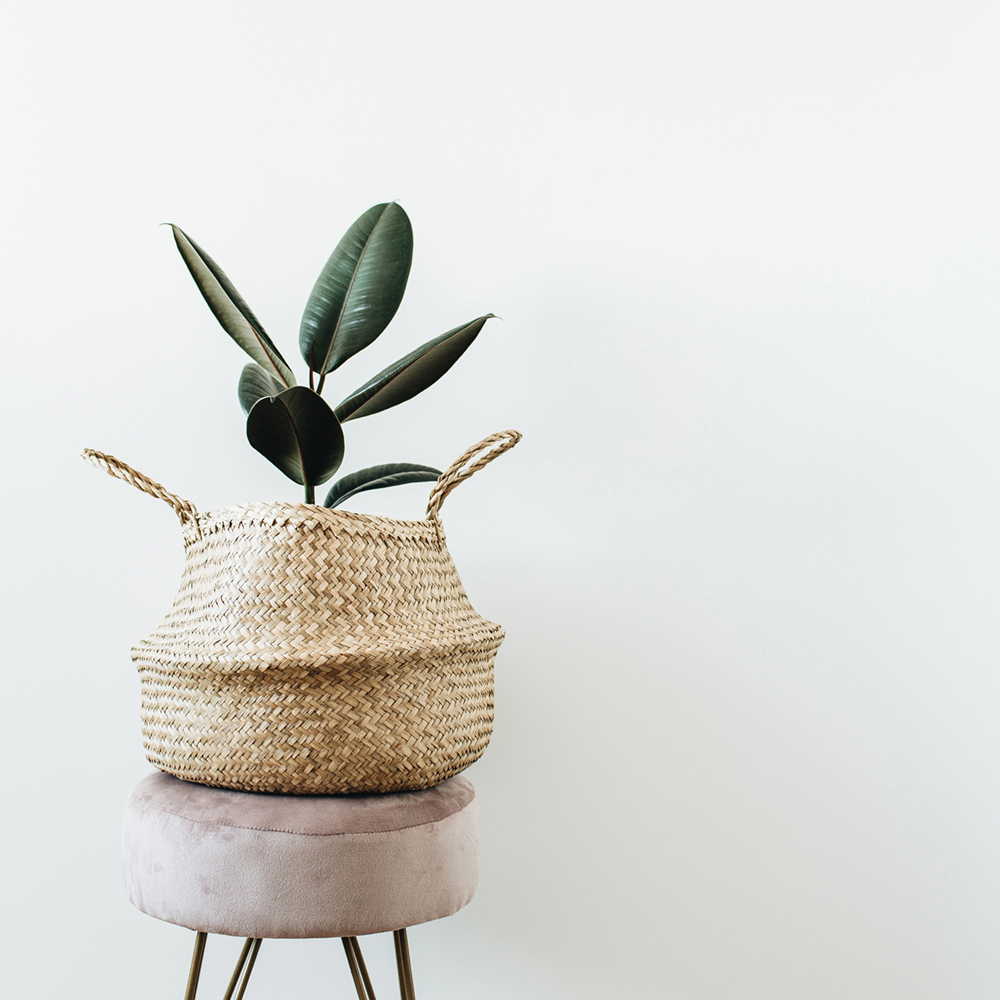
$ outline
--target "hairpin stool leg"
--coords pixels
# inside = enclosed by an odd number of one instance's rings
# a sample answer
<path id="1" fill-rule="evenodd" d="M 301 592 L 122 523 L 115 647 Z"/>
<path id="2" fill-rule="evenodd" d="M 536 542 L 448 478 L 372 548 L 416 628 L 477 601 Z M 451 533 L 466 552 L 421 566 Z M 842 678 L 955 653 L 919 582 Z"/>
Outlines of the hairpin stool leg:
<path id="1" fill-rule="evenodd" d="M 349 965 L 358 995 L 359 1000 L 377 1000 L 367 971 L 357 937 L 344 937 L 342 940 Z"/>
<path id="2" fill-rule="evenodd" d="M 255 939 L 251 938 L 247 938 L 240 955 L 235 969 L 224 997 L 224 1000 L 231 1000 L 239 981 L 243 968 L 252 945 Z"/>
<path id="3" fill-rule="evenodd" d="M 245 973 L 238 992 L 236 996 L 236 1000 L 242 1000 L 263 939 L 256 938 L 253 943 Z"/>
<path id="4" fill-rule="evenodd" d="M 404 928 L 394 932 L 394 939 L 401 1000 L 415 1000 L 415 996 L 406 929 Z"/>
<path id="5" fill-rule="evenodd" d="M 242 1000 L 243 995 L 253 967 L 262 939 L 247 938 L 239 958 L 223 1000 L 231 1000 L 239 982 L 249 954 L 250 959 L 237 999 Z"/>
<path id="6" fill-rule="evenodd" d="M 196 932 L 196 938 L 185 996 L 185 1000 L 195 1000 L 207 938 L 207 932 Z"/>

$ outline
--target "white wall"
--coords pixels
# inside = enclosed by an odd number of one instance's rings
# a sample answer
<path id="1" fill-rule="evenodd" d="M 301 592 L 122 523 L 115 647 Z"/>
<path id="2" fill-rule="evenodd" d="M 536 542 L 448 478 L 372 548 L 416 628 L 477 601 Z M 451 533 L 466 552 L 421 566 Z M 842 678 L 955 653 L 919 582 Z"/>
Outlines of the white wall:
<path id="1" fill-rule="evenodd" d="M 484 806 L 483 879 L 474 904 L 412 935 L 421 996 L 731 1000 L 982 1000 L 1000 995 L 997 741 L 1000 563 L 997 454 L 998 14 L 988 3 L 363 3 L 25 4 L 7 14 L 2 46 L 6 479 L 5 668 L 4 976 L 18 997 L 178 998 L 182 991 L 190 936 L 132 911 L 117 882 L 117 826 L 126 791 L 144 772 L 129 646 L 157 623 L 172 599 L 182 554 L 170 510 L 83 465 L 81 447 L 109 450 L 206 508 L 256 498 L 294 498 L 295 490 L 246 445 L 234 389 L 243 358 L 211 319 L 159 222 L 180 223 L 219 260 L 289 355 L 311 281 L 342 231 L 370 203 L 397 198 L 413 219 L 418 247 L 406 302 L 384 339 L 350 365 L 345 390 L 414 344 L 488 309 L 501 315 L 447 379 L 408 407 L 352 426 L 355 464 L 396 459 L 444 463 L 485 433 L 514 425 L 525 442 L 448 500 L 449 543 L 477 608 L 509 630 L 499 661 L 495 742 L 472 772 Z M 329 942 L 270 946 L 248 995 L 349 996 L 341 955 Z M 421 486 L 357 506 L 416 516 Z M 220 995 L 226 947 L 216 945 L 206 976 Z M 388 955 L 375 956 L 385 992 Z"/>

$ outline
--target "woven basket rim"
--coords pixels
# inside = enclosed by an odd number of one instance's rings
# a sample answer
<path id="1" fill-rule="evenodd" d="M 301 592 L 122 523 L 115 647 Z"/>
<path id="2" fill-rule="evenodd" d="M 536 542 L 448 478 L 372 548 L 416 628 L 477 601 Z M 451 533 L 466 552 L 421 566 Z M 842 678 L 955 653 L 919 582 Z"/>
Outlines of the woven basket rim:
<path id="1" fill-rule="evenodd" d="M 437 533 L 443 537 L 443 523 L 437 518 L 402 519 L 373 514 L 327 508 L 322 506 L 289 501 L 252 501 L 197 513 L 186 526 L 185 535 L 192 529 L 198 534 L 205 532 L 211 534 L 218 530 L 258 527 L 263 528 L 287 526 L 312 530 L 331 530 L 349 534 L 354 532 L 425 537 Z"/>
<path id="2" fill-rule="evenodd" d="M 360 523 L 381 522 L 411 526 L 433 524 L 433 518 L 417 518 L 409 519 L 393 518 L 381 515 L 327 507 L 319 504 L 308 504 L 301 502 L 278 500 L 255 500 L 199 512 L 199 517 L 203 519 L 219 519 L 225 515 L 246 511 L 269 510 L 281 510 L 293 515 L 349 520 Z"/>
<path id="3" fill-rule="evenodd" d="M 519 431 L 509 430 L 490 435 L 462 454 L 436 481 L 430 493 L 424 519 L 416 520 L 386 518 L 379 515 L 358 514 L 352 511 L 335 511 L 320 505 L 285 501 L 257 501 L 219 509 L 202 514 L 192 502 L 168 491 L 163 486 L 111 455 L 91 449 L 84 449 L 83 457 L 112 476 L 129 483 L 139 490 L 165 502 L 174 510 L 183 525 L 197 525 L 207 518 L 216 518 L 225 511 L 247 507 L 269 507 L 281 506 L 298 510 L 325 511 L 341 519 L 360 519 L 375 523 L 415 526 L 428 523 L 439 525 L 439 512 L 444 501 L 455 488 L 518 443 L 522 436 Z"/>

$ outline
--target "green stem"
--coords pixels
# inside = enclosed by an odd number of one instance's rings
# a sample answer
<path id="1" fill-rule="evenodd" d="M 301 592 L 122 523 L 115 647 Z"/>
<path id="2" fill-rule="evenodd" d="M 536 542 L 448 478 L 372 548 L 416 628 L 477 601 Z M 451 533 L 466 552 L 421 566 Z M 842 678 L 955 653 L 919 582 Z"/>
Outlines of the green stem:
<path id="1" fill-rule="evenodd" d="M 305 487 L 305 503 L 310 504 L 315 504 L 315 486 L 306 484 Z"/>
<path id="2" fill-rule="evenodd" d="M 320 377 L 315 391 L 321 396 L 326 377 L 326 373 L 322 373 Z"/>

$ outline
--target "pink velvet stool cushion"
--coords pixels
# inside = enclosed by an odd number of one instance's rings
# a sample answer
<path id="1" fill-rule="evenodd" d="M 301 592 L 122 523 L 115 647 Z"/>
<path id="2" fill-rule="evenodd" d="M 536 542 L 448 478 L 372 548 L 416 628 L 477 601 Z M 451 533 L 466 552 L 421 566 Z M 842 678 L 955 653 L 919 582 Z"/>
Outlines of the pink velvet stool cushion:
<path id="1" fill-rule="evenodd" d="M 382 795 L 296 796 L 223 790 L 195 784 L 158 772 L 139 782 L 127 803 L 123 831 L 123 874 L 128 897 L 140 910 L 157 918 L 196 930 L 244 937 L 283 938 L 353 936 L 398 929 L 452 914 L 473 898 L 478 874 L 478 808 L 472 783 L 458 775 L 429 790 Z"/>

